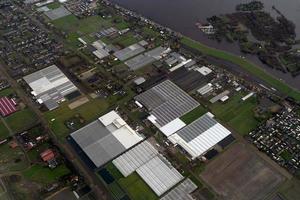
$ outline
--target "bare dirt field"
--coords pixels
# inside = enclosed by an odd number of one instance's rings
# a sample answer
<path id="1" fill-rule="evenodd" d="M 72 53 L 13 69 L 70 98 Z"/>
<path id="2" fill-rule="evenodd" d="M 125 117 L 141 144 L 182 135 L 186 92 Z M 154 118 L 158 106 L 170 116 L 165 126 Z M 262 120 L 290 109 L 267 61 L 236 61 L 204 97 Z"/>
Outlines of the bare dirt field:
<path id="1" fill-rule="evenodd" d="M 274 170 L 263 160 L 241 143 L 237 143 L 217 158 L 208 164 L 201 176 L 205 182 L 211 186 L 221 197 L 221 199 L 240 200 L 258 200 L 262 199 L 277 189 L 277 187 L 286 179 L 280 174 Z"/>

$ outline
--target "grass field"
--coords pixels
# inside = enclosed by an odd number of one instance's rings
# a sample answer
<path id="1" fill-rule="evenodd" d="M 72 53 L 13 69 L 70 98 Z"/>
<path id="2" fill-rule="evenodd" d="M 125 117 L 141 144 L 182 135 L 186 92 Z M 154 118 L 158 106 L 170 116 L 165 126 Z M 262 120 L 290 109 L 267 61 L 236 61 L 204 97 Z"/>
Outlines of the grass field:
<path id="1" fill-rule="evenodd" d="M 25 156 L 21 149 L 19 148 L 12 149 L 8 144 L 4 144 L 0 145 L 0 164 L 1 162 L 0 169 L 0 173 L 4 173 L 12 171 L 19 171 L 24 169 L 28 166 L 28 162 L 26 161 Z"/>
<path id="2" fill-rule="evenodd" d="M 59 108 L 52 111 L 46 112 L 45 115 L 49 122 L 51 128 L 58 138 L 64 140 L 65 137 L 69 134 L 69 130 L 68 129 L 65 125 L 65 121 L 69 119 L 78 113 L 79 114 L 85 119 L 87 123 L 90 122 L 100 116 L 105 112 L 109 105 L 108 104 L 105 100 L 96 99 L 92 99 L 87 103 L 77 108 L 72 110 L 69 108 L 67 103 L 61 104 Z M 53 122 L 52 119 L 56 119 Z"/>
<path id="3" fill-rule="evenodd" d="M 82 19 L 78 19 L 75 15 L 69 15 L 51 22 L 58 28 L 70 34 L 76 32 L 83 35 L 92 33 L 98 31 L 99 31 L 103 28 L 108 27 L 112 24 L 108 21 L 103 19 L 102 17 L 98 16 L 93 16 Z"/>
<path id="4" fill-rule="evenodd" d="M 193 110 L 181 117 L 181 119 L 184 123 L 189 124 L 191 123 L 206 113 L 208 111 L 205 108 L 200 105 L 201 106 L 199 106 Z"/>
<path id="5" fill-rule="evenodd" d="M 271 86 L 285 94 L 290 96 L 294 98 L 299 101 L 300 101 L 300 92 L 290 87 L 286 84 L 263 71 L 260 67 L 256 65 L 245 59 L 239 57 L 235 55 L 224 51 L 209 47 L 186 37 L 185 37 L 181 40 L 182 44 L 183 44 L 189 47 L 197 50 L 202 53 L 216 58 L 225 60 L 238 65 L 246 70 L 250 73 L 258 77 L 262 80 L 271 85 Z"/>
<path id="6" fill-rule="evenodd" d="M 126 47 L 135 43 L 138 42 L 138 39 L 134 37 L 132 33 L 128 33 L 128 34 L 123 35 L 113 40 L 112 43 L 116 43 L 121 45 L 125 47 Z"/>
<path id="7" fill-rule="evenodd" d="M 44 184 L 48 184 L 52 183 L 56 181 L 61 177 L 70 173 L 69 169 L 66 166 L 62 165 L 59 166 L 54 169 L 51 169 L 45 166 L 37 165 L 38 164 L 34 165 L 30 168 L 26 170 L 22 173 L 25 178 L 30 180 Z"/>
<path id="8" fill-rule="evenodd" d="M 238 94 L 232 97 L 225 103 L 218 102 L 211 105 L 210 108 L 211 109 L 213 114 L 215 114 L 217 118 L 226 123 L 231 127 L 237 131 L 239 133 L 243 135 L 248 134 L 252 129 L 256 128 L 259 122 L 255 119 L 254 114 L 254 109 L 257 105 L 256 98 L 253 97 L 245 101 L 240 100 L 243 96 L 242 94 Z"/>
<path id="9" fill-rule="evenodd" d="M 50 9 L 55 9 L 60 7 L 61 5 L 62 4 L 58 2 L 54 2 L 49 4 L 46 6 Z"/>
<path id="10" fill-rule="evenodd" d="M 37 119 L 37 117 L 33 111 L 28 108 L 21 110 L 5 118 L 5 120 L 10 128 L 15 132 L 20 132 L 28 128 L 30 128 L 30 126 L 36 123 Z"/>
<path id="11" fill-rule="evenodd" d="M 6 88 L 8 89 L 1 90 L 0 93 L 0 97 L 8 96 L 14 93 L 14 90 L 11 88 Z"/>
<path id="12" fill-rule="evenodd" d="M 2 140 L 8 137 L 9 135 L 9 131 L 4 124 L 0 121 L 0 140 Z"/>
<path id="13" fill-rule="evenodd" d="M 154 200 L 158 199 L 158 198 L 148 185 L 142 180 L 136 172 L 135 172 L 129 176 L 128 177 L 119 179 L 118 181 L 122 188 L 128 193 L 129 197 L 133 200 L 142 200 L 140 199 L 147 200 Z"/>

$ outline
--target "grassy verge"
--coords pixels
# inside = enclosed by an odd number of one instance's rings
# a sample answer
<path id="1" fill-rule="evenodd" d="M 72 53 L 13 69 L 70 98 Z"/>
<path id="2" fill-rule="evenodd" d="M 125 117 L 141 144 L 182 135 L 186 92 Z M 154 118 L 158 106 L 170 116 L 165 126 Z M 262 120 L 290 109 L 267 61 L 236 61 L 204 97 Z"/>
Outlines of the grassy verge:
<path id="1" fill-rule="evenodd" d="M 254 64 L 249 61 L 239 57 L 235 55 L 224 51 L 209 47 L 186 37 L 184 37 L 181 41 L 181 43 L 191 48 L 195 49 L 204 54 L 233 63 L 238 65 L 246 70 L 250 73 L 256 76 L 270 85 L 274 88 L 286 95 L 290 96 L 294 98 L 299 101 L 300 101 L 300 92 L 288 86 L 288 85 L 281 81 L 268 74 L 264 71 L 258 66 Z"/>
<path id="2" fill-rule="evenodd" d="M 6 139 L 9 135 L 9 131 L 6 127 L 1 121 L 0 124 L 0 140 Z"/>

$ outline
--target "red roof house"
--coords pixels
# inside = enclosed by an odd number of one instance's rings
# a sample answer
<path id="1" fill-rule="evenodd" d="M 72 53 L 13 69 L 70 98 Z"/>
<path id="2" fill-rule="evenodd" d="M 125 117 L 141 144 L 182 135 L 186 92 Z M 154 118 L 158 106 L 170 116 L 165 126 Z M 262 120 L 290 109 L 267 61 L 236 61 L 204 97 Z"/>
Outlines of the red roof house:
<path id="1" fill-rule="evenodd" d="M 7 97 L 1 97 L 0 100 L 0 114 L 4 117 L 9 115 L 17 111 L 16 102 L 14 100 Z"/>
<path id="2" fill-rule="evenodd" d="M 47 162 L 53 160 L 55 158 L 55 154 L 54 153 L 51 149 L 48 149 L 46 150 L 40 154 L 41 157 L 44 162 Z"/>

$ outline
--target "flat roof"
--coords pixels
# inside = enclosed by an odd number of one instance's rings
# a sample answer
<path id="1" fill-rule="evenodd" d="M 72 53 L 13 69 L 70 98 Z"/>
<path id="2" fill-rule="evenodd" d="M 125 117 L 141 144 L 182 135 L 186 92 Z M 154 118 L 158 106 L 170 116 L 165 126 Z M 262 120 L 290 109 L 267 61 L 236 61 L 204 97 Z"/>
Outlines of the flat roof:
<path id="1" fill-rule="evenodd" d="M 196 120 L 192 123 L 175 133 L 168 138 L 173 144 L 178 144 L 188 152 L 192 157 L 194 159 L 208 151 L 218 143 L 232 133 L 214 119 L 212 113 L 207 113 Z"/>
<path id="2" fill-rule="evenodd" d="M 148 162 L 140 167 L 136 171 L 141 177 L 157 195 L 158 196 L 160 196 L 166 192 L 170 189 L 175 185 L 181 181 L 184 177 L 173 167 L 169 161 L 160 154 L 159 154 L 153 158 Z"/>
<path id="3" fill-rule="evenodd" d="M 155 48 L 143 54 L 137 56 L 125 62 L 126 65 L 132 70 L 137 70 L 157 60 L 159 60 L 161 59 L 163 54 L 168 51 L 168 49 L 160 46 L 160 47 Z"/>
<path id="4" fill-rule="evenodd" d="M 94 163 L 96 167 L 100 167 L 136 144 L 143 140 L 143 137 L 137 134 L 134 130 L 130 128 L 127 124 L 115 111 L 111 111 L 97 120 L 78 130 L 71 134 L 71 136 L 74 140 L 90 159 Z"/>
<path id="5" fill-rule="evenodd" d="M 59 6 L 61 7 L 55 9 L 44 12 L 45 15 L 52 20 L 54 20 L 67 16 L 73 14 L 63 6 Z"/>
<path id="6" fill-rule="evenodd" d="M 48 105 L 53 105 L 53 107 L 56 102 L 58 102 L 62 100 L 68 95 L 76 91 L 78 91 L 78 89 L 66 76 L 56 65 L 53 65 L 33 73 L 24 77 L 23 78 L 28 85 L 30 86 L 33 91 L 32 92 L 40 102 L 45 103 L 46 107 Z M 51 110 L 49 106 L 48 108 Z"/>
<path id="7" fill-rule="evenodd" d="M 135 97 L 135 100 L 143 105 L 150 111 L 152 122 L 156 127 L 161 128 L 178 118 L 189 112 L 200 105 L 197 101 L 190 96 L 184 91 L 171 81 L 167 80 L 155 86 L 143 93 Z"/>
<path id="8" fill-rule="evenodd" d="M 114 53 L 114 56 L 119 59 L 119 60 L 124 61 L 143 52 L 145 51 L 145 48 L 138 43 L 131 45 L 125 48 Z"/>
<path id="9" fill-rule="evenodd" d="M 122 174 L 126 177 L 128 176 L 150 160 L 158 154 L 158 152 L 154 147 L 154 146 L 147 141 L 144 141 L 125 153 L 120 156 L 114 160 L 113 159 L 113 163 Z"/>

